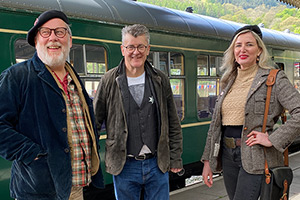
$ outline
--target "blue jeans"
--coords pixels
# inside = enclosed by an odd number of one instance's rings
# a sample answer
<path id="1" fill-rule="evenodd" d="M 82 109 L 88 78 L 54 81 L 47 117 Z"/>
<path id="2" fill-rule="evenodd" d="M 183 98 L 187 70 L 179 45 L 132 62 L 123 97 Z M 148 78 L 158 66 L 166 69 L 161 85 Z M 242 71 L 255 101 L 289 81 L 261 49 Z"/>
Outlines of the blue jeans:
<path id="1" fill-rule="evenodd" d="M 169 200 L 169 176 L 168 172 L 162 173 L 158 167 L 156 157 L 146 160 L 140 161 L 133 158 L 127 158 L 126 162 L 122 171 L 119 175 L 113 177 L 114 186 L 115 194 L 117 200 L 140 200 L 141 191 L 144 187 L 144 200 L 152 200 L 156 199 L 163 200 Z"/>
<path id="2" fill-rule="evenodd" d="M 228 148 L 223 144 L 222 162 L 223 172 L 223 177 L 225 185 L 226 190 L 230 200 L 256 200 L 260 197 L 261 184 L 263 180 L 263 175 L 250 174 L 245 171 L 242 166 L 241 160 L 241 156 L 240 147 L 236 147 L 235 149 Z"/>

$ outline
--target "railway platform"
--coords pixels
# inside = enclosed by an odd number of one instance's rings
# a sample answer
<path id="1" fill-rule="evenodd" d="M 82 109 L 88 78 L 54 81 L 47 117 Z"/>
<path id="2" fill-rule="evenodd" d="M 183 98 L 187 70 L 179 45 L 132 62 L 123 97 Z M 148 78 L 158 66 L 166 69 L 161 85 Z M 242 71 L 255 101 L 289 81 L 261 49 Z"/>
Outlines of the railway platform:
<path id="1" fill-rule="evenodd" d="M 222 177 L 223 176 L 220 176 L 213 179 L 214 180 L 213 187 L 209 188 L 202 182 L 174 191 L 170 193 L 170 200 L 229 200 L 228 196 L 227 195 Z M 289 164 L 293 171 L 293 179 L 292 184 L 290 190 L 290 200 L 300 200 L 300 152 L 295 152 L 297 153 L 290 154 L 289 157 Z"/>

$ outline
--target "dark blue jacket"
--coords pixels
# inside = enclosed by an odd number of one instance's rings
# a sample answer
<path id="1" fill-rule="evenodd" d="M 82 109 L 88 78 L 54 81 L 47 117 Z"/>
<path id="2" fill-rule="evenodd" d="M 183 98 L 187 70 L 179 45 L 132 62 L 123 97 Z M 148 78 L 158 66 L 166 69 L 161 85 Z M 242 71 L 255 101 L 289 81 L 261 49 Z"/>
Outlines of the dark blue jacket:
<path id="1" fill-rule="evenodd" d="M 32 59 L 13 66 L 4 71 L 0 77 L 0 156 L 10 161 L 13 161 L 11 172 L 11 182 L 10 186 L 11 196 L 20 200 L 57 200 L 68 199 L 72 185 L 72 178 L 71 155 L 68 143 L 67 132 L 66 103 L 56 82 L 51 74 L 35 53 Z M 103 178 L 101 169 L 99 165 L 99 170 L 92 178 L 92 184 L 97 187 L 103 187 Z M 93 124 L 94 131 L 96 135 L 95 138 L 99 138 L 98 134 L 95 127 L 92 103 L 86 91 L 83 89 Z M 41 159 L 34 160 L 38 155 Z M 82 82 L 80 83 L 84 89 Z"/>

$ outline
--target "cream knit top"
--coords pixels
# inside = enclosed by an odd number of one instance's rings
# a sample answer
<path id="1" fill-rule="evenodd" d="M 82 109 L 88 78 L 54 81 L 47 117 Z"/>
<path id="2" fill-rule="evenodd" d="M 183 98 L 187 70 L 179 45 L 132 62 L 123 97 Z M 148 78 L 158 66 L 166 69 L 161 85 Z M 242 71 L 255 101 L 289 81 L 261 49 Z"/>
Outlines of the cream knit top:
<path id="1" fill-rule="evenodd" d="M 227 126 L 237 126 L 242 125 L 244 124 L 245 112 L 245 107 L 247 96 L 254 78 L 258 70 L 258 66 L 256 64 L 244 70 L 238 68 L 237 76 L 234 83 L 233 84 L 227 94 L 222 104 L 222 125 Z"/>

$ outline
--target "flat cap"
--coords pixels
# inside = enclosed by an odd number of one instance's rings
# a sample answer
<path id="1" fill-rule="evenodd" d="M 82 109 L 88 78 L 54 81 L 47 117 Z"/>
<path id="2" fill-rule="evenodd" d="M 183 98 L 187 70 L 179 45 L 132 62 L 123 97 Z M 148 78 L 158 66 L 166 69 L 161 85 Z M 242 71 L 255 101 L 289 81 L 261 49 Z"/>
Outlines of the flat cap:
<path id="1" fill-rule="evenodd" d="M 61 19 L 68 24 L 69 24 L 69 21 L 67 17 L 63 12 L 56 10 L 48 10 L 50 11 L 46 11 L 39 15 L 39 16 L 34 23 L 34 25 L 28 32 L 27 37 L 27 41 L 31 46 L 35 47 L 35 44 L 34 39 L 39 28 L 45 23 L 50 20 L 54 18 L 59 18 Z"/>
<path id="2" fill-rule="evenodd" d="M 245 26 L 244 26 L 237 30 L 234 34 L 231 40 L 231 42 L 232 42 L 235 36 L 239 33 L 245 30 L 249 30 L 254 32 L 255 33 L 262 39 L 262 33 L 260 29 L 257 25 L 247 25 Z"/>

